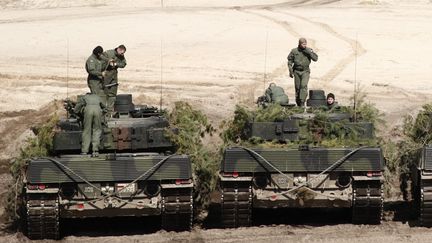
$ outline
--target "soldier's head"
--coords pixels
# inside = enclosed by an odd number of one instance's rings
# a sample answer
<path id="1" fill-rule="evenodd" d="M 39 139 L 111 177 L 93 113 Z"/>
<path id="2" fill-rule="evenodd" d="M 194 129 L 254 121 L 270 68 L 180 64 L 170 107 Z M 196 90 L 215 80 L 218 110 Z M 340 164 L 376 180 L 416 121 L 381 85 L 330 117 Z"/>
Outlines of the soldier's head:
<path id="1" fill-rule="evenodd" d="M 100 58 L 103 52 L 103 48 L 100 46 L 98 46 L 93 49 L 93 53 L 96 57 Z"/>
<path id="2" fill-rule="evenodd" d="M 120 45 L 115 49 L 116 51 L 116 55 L 121 56 L 123 56 L 126 51 L 126 47 L 124 45 Z"/>
<path id="3" fill-rule="evenodd" d="M 302 49 L 305 49 L 307 46 L 307 40 L 304 38 L 300 38 L 298 43 L 298 47 Z"/>
<path id="4" fill-rule="evenodd" d="M 332 105 L 335 101 L 335 97 L 333 93 L 329 93 L 327 96 L 327 105 Z"/>

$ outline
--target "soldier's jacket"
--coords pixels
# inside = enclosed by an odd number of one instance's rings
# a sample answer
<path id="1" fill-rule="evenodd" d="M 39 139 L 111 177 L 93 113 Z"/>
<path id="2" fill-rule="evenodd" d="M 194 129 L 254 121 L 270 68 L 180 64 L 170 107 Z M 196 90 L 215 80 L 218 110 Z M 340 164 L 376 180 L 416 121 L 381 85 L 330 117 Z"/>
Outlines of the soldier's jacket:
<path id="1" fill-rule="evenodd" d="M 124 56 L 120 56 L 116 55 L 116 49 L 111 49 L 113 50 L 108 50 L 103 53 L 103 57 L 105 64 L 107 68 L 106 69 L 108 73 L 108 74 L 113 73 L 117 73 L 117 68 L 124 68 L 127 64 L 126 60 Z M 117 64 L 114 67 L 109 65 L 109 61 L 112 60 Z"/>
<path id="2" fill-rule="evenodd" d="M 89 93 L 79 98 L 77 103 L 74 109 L 76 113 L 83 113 L 86 107 L 94 109 L 99 109 L 102 111 L 106 109 L 106 108 L 105 104 L 101 101 L 101 99 L 98 95 Z"/>
<path id="3" fill-rule="evenodd" d="M 280 105 L 288 104 L 288 97 L 284 92 L 283 88 L 279 86 L 273 85 L 268 88 L 267 89 L 265 93 L 266 99 L 268 102 L 282 104 Z"/>
<path id="4" fill-rule="evenodd" d="M 330 105 L 328 103 L 326 106 L 326 110 L 330 111 L 339 109 L 340 108 L 338 104 L 338 102 L 334 101 L 336 102 L 332 102 L 334 103 Z"/>
<path id="5" fill-rule="evenodd" d="M 93 53 L 87 60 L 86 62 L 86 66 L 85 67 L 88 74 L 88 80 L 102 80 L 102 73 L 104 70 L 104 63 L 103 61 L 98 59 Z"/>
<path id="6" fill-rule="evenodd" d="M 292 49 L 287 58 L 288 60 L 288 64 L 289 72 L 292 74 L 293 70 L 300 71 L 310 71 L 309 64 L 310 66 L 311 60 L 316 61 L 318 60 L 318 56 L 312 49 L 308 48 L 306 48 L 303 50 L 298 47 L 293 49 Z"/>

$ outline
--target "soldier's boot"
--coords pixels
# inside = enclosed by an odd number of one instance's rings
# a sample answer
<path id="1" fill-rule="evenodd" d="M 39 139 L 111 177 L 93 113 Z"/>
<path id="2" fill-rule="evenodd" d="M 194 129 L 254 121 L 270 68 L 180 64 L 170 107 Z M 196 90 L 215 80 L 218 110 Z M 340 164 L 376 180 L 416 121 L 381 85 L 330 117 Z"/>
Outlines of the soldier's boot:
<path id="1" fill-rule="evenodd" d="M 94 151 L 92 154 L 92 157 L 99 157 L 99 152 L 98 151 Z"/>

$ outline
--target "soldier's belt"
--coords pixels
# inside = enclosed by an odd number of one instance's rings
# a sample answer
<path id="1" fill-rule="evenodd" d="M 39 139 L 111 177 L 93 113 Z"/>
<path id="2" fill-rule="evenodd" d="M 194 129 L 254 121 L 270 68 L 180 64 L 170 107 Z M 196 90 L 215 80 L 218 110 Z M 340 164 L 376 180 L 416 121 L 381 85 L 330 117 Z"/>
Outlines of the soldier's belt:
<path id="1" fill-rule="evenodd" d="M 294 69 L 296 71 L 303 71 L 307 69 L 308 68 L 301 67 L 303 66 L 295 66 Z"/>

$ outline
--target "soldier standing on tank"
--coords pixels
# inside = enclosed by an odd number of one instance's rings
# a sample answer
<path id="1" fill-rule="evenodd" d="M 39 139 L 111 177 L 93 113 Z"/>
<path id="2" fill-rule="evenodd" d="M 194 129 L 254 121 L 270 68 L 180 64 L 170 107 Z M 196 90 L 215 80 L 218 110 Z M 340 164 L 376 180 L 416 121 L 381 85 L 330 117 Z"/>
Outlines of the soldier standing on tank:
<path id="1" fill-rule="evenodd" d="M 92 157 L 98 157 L 99 146 L 102 132 L 102 114 L 106 107 L 99 96 L 92 93 L 88 93 L 79 99 L 75 107 L 75 112 L 83 114 L 83 122 L 82 141 L 81 154 L 87 154 L 89 151 L 90 143 L 92 146 Z"/>
<path id="2" fill-rule="evenodd" d="M 110 116 L 113 112 L 118 88 L 118 68 L 124 68 L 127 64 L 124 55 L 126 51 L 126 47 L 123 45 L 119 45 L 117 48 L 104 52 L 102 57 L 106 63 L 106 75 L 103 83 L 104 87 L 104 91 L 107 99 L 107 108 Z"/>
<path id="3" fill-rule="evenodd" d="M 103 79 L 105 75 L 104 67 L 104 63 L 102 59 L 103 48 L 100 46 L 98 46 L 94 48 L 92 55 L 87 59 L 85 67 L 88 74 L 88 78 L 87 80 L 88 86 L 90 89 L 91 93 L 95 94 L 103 98 L 104 94 L 103 85 Z"/>
<path id="4" fill-rule="evenodd" d="M 288 56 L 288 64 L 289 74 L 292 79 L 294 76 L 296 97 L 296 102 L 298 106 L 304 106 L 307 96 L 308 89 L 307 87 L 310 75 L 310 70 L 309 66 L 312 60 L 316 62 L 318 60 L 318 56 L 312 49 L 307 47 L 307 42 L 305 38 L 300 38 L 297 48 L 292 49 Z"/>
<path id="5" fill-rule="evenodd" d="M 265 90 L 266 101 L 270 103 L 274 103 L 282 105 L 288 105 L 289 101 L 288 97 L 285 93 L 282 87 L 278 86 L 274 83 L 270 83 L 269 87 Z"/>

